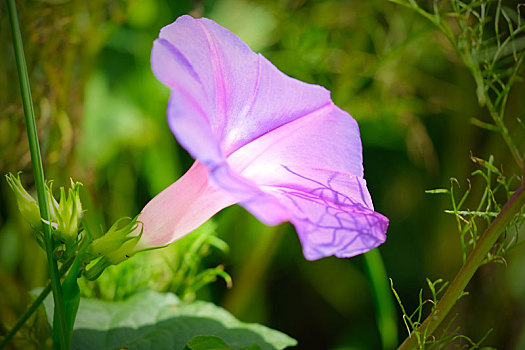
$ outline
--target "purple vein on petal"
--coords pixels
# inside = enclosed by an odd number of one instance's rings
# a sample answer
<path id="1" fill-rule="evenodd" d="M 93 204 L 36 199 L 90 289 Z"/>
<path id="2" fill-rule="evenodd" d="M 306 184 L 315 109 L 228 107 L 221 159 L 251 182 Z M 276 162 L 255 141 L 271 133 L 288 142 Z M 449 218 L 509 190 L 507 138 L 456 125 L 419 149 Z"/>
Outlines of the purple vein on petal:
<path id="1" fill-rule="evenodd" d="M 191 76 L 198 81 L 198 82 L 202 87 L 202 83 L 200 79 L 193 66 L 187 58 L 182 52 L 166 39 L 164 38 L 157 38 L 156 42 L 164 46 L 173 56 L 176 61 L 181 61 L 188 70 Z"/>
<path id="2" fill-rule="evenodd" d="M 282 124 L 275 127 L 259 135 L 251 140 L 248 144 L 264 137 L 272 137 L 272 134 L 278 131 L 284 127 L 290 127 L 294 126 L 298 129 L 305 126 L 308 121 L 308 117 L 315 118 L 315 114 L 326 108 L 334 106 L 332 102 L 330 102 L 304 114 L 294 119 Z M 273 147 L 287 136 L 285 134 L 279 138 L 276 138 L 275 141 L 268 145 L 263 149 L 258 150 L 258 154 L 252 157 L 252 158 L 248 163 L 244 163 L 243 167 L 235 169 L 239 172 L 241 172 L 246 168 L 255 161 L 257 160 L 258 156 L 264 153 L 268 149 Z M 245 144 L 228 153 L 227 156 L 228 157 L 232 155 L 236 152 L 242 149 L 246 144 Z"/>
<path id="3" fill-rule="evenodd" d="M 210 122 L 205 112 L 202 108 L 200 103 L 197 101 L 189 94 L 187 92 L 181 85 L 174 82 L 173 82 L 171 86 L 170 85 L 171 89 L 175 90 L 181 94 L 186 100 L 187 101 L 189 101 L 191 105 L 206 122 L 209 126 Z M 168 102 L 168 108 L 171 103 L 173 103 L 171 99 Z"/>
<path id="4" fill-rule="evenodd" d="M 268 136 L 282 128 L 287 126 L 296 124 L 295 122 L 300 123 L 298 122 L 303 121 L 308 117 L 328 107 L 335 106 L 332 101 L 331 101 L 313 110 L 306 112 L 299 116 L 295 117 L 289 121 L 286 122 L 266 131 L 250 140 L 250 141 L 234 149 L 227 154 L 228 157 L 240 149 L 247 144 L 255 141 L 261 138 Z M 275 143 L 268 145 L 265 149 L 260 151 L 259 154 L 263 154 L 266 149 L 270 148 L 274 145 L 280 141 L 280 139 L 276 139 Z M 301 124 L 298 128 L 303 126 Z M 254 157 L 254 161 L 255 159 L 258 157 Z M 252 104 L 255 102 L 254 100 Z"/>
<path id="5" fill-rule="evenodd" d="M 202 83 L 192 64 L 188 60 L 184 54 L 167 40 L 163 38 L 159 38 L 155 41 L 159 44 L 165 47 L 175 60 L 183 64 L 187 69 L 192 78 L 194 78 L 200 87 L 204 95 L 207 96 L 206 90 L 202 88 Z M 209 126 L 210 122 L 206 113 L 202 108 L 201 103 L 195 99 L 192 95 L 188 93 L 182 84 L 178 82 L 173 80 L 169 80 L 168 83 L 169 87 L 179 92 L 191 105 L 206 122 Z M 171 100 L 167 103 L 172 103 Z"/>
<path id="6" fill-rule="evenodd" d="M 226 104 L 226 93 L 224 69 L 217 45 L 213 35 L 211 34 L 209 30 L 201 21 L 196 21 L 205 35 L 209 50 L 210 50 L 210 59 L 214 73 L 216 88 L 216 104 L 217 108 L 216 112 L 219 117 L 220 122 L 214 124 L 223 128 L 220 130 L 214 130 L 221 136 L 224 131 L 227 107 Z"/>
<path id="7" fill-rule="evenodd" d="M 252 94 L 252 96 L 249 103 L 247 103 L 239 113 L 238 118 L 242 120 L 243 120 L 243 124 L 244 126 L 245 117 L 249 116 L 253 109 L 255 103 L 257 99 L 260 89 L 259 89 L 261 73 L 261 55 L 257 53 L 257 70 L 255 82 Z M 234 149 L 230 154 L 235 151 Z"/>
<path id="8" fill-rule="evenodd" d="M 317 184 L 321 186 L 320 190 L 321 189 L 327 189 L 332 192 L 335 196 L 340 196 L 344 199 L 341 203 L 337 197 L 333 197 L 336 199 L 332 202 L 338 205 L 345 204 L 345 201 L 349 201 L 352 206 L 356 204 L 363 205 L 357 202 L 356 202 L 349 197 L 331 188 L 331 184 L 332 180 L 340 174 L 344 176 L 354 176 L 356 175 L 345 174 L 336 171 L 332 171 L 333 173 L 330 179 L 328 180 L 326 185 L 321 182 L 311 178 L 302 175 L 292 170 L 288 167 L 281 164 L 282 167 L 288 172 L 306 180 Z M 363 190 L 361 182 L 357 181 L 359 186 L 359 190 L 363 203 L 367 203 L 366 197 Z M 325 169 L 316 168 L 312 169 L 317 170 L 323 171 Z M 367 208 L 370 209 L 374 208 Z"/>
<path id="9" fill-rule="evenodd" d="M 342 207 L 329 205 L 326 200 L 322 200 L 323 204 L 319 202 L 319 197 L 300 191 L 283 190 L 282 195 L 289 200 L 291 204 L 297 211 L 291 221 L 296 226 L 304 248 L 305 256 L 309 259 L 316 259 L 323 256 L 334 255 L 341 257 L 349 257 L 368 250 L 383 242 L 385 237 L 376 230 L 385 231 L 389 221 L 380 214 L 361 206 L 348 206 Z M 324 205 L 324 212 L 317 218 L 311 217 L 307 211 L 296 201 L 303 201 Z M 319 229 L 326 232 L 330 238 L 319 241 Z M 354 245 L 359 239 L 362 245 Z M 380 227 L 386 226 L 384 230 Z M 335 220 L 335 223 L 329 222 Z"/>

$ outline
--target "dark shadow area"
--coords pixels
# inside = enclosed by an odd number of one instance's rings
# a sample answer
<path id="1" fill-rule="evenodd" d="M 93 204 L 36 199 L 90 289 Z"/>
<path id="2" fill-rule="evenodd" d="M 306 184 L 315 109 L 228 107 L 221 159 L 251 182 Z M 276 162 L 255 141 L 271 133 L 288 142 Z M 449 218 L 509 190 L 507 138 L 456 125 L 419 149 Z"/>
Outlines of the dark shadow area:
<path id="1" fill-rule="evenodd" d="M 167 319 L 158 323 L 136 328 L 128 327 L 115 328 L 108 331 L 101 331 L 86 329 L 78 329 L 73 332 L 72 349 L 86 350 L 121 349 L 137 350 L 142 349 L 182 349 L 194 337 L 199 335 L 221 337 L 232 349 L 244 349 L 254 344 L 259 345 L 262 350 L 275 350 L 276 348 L 267 342 L 258 334 L 249 330 L 236 328 L 228 328 L 216 321 L 205 317 L 195 317 L 181 316 Z"/>

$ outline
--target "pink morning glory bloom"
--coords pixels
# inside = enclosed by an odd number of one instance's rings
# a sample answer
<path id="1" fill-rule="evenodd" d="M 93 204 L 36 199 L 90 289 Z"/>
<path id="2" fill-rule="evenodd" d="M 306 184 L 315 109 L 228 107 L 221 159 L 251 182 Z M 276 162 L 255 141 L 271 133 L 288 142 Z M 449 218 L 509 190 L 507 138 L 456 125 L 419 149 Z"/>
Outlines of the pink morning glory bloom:
<path id="1" fill-rule="evenodd" d="M 312 260 L 328 256 L 349 257 L 368 251 L 385 241 L 388 219 L 375 211 L 363 177 L 362 150 L 358 126 L 355 120 L 331 101 L 330 92 L 320 86 L 307 84 L 284 75 L 263 56 L 255 53 L 233 33 L 206 18 L 196 19 L 183 15 L 173 23 L 163 28 L 153 46 L 151 60 L 153 72 L 171 91 L 167 114 L 170 128 L 179 142 L 196 160 L 190 170 L 181 178 L 150 201 L 143 210 L 139 218 L 143 223 L 142 245 L 155 246 L 173 242 L 194 230 L 222 208 L 238 203 L 267 225 L 274 225 L 288 220 L 296 227 L 306 259 Z"/>

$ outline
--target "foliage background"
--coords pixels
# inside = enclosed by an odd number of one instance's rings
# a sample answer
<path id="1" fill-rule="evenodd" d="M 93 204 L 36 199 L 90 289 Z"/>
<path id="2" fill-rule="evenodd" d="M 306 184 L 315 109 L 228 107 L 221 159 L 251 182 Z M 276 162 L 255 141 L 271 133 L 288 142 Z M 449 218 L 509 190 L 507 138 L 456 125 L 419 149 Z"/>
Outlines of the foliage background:
<path id="1" fill-rule="evenodd" d="M 494 154 L 495 164 L 509 174 L 517 172 L 499 136 L 469 124 L 472 117 L 488 121 L 487 113 L 477 105 L 474 81 L 447 41 L 430 23 L 411 11 L 382 0 L 243 0 L 191 1 L 187 0 L 69 1 L 18 1 L 20 16 L 47 178 L 55 180 L 55 186 L 67 185 L 70 177 L 84 184 L 84 203 L 93 226 L 108 226 L 121 216 L 133 216 L 157 193 L 181 176 L 193 161 L 177 143 L 168 129 L 165 114 L 168 91 L 151 74 L 149 58 L 152 43 L 161 28 L 185 13 L 209 17 L 234 32 L 288 75 L 329 88 L 336 104 L 350 112 L 360 125 L 364 154 L 365 175 L 377 210 L 391 219 L 387 242 L 380 248 L 388 273 L 408 310 L 416 308 L 418 290 L 426 284 L 425 278 L 451 280 L 461 264 L 461 250 L 454 217 L 442 213 L 450 205 L 447 196 L 425 195 L 425 189 L 449 187 L 449 178 L 456 177 L 464 189 L 475 166 L 470 159 L 471 154 L 485 159 Z M 237 205 L 223 210 L 214 218 L 216 233 L 231 246 L 228 255 L 214 249 L 204 262 L 208 266 L 223 264 L 234 280 L 231 290 L 220 282 L 198 292 L 198 297 L 222 305 L 243 321 L 258 322 L 280 330 L 299 340 L 300 349 L 325 349 L 380 348 L 372 296 L 362 257 L 347 259 L 328 258 L 312 262 L 304 260 L 293 226 L 266 227 Z M 457 322 L 463 333 L 479 340 L 490 328 L 495 328 L 484 344 L 503 349 L 525 348 L 525 248 L 524 244 L 508 253 L 505 264 L 484 265 L 467 289 L 472 294 L 459 301 Z M 43 285 L 47 278 L 44 255 L 33 239 L 29 228 L 18 215 L 15 200 L 5 181 L 0 181 L 0 327 L 13 324 L 29 300 L 26 290 Z M 23 181 L 31 187 L 32 175 L 5 3 L 0 2 L 0 173 L 23 171 Z M 510 114 L 525 116 L 524 83 L 516 84 L 509 102 Z M 483 189 L 473 177 L 473 199 Z M 139 261 L 145 265 L 156 256 L 150 254 Z M 400 337 L 407 335 L 399 316 Z M 516 7 L 516 1 L 507 1 L 507 5 Z"/>

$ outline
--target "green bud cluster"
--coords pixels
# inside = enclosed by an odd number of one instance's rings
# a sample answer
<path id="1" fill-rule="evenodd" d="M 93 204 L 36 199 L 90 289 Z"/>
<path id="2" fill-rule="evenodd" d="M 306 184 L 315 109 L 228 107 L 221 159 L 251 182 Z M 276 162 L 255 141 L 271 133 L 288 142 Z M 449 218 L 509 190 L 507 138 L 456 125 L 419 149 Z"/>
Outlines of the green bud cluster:
<path id="1" fill-rule="evenodd" d="M 93 236 L 87 228 L 82 228 L 86 234 L 80 235 L 83 212 L 80 197 L 80 189 L 83 184 L 71 180 L 70 189 L 60 188 L 59 202 L 53 195 L 52 181 L 46 184 L 46 199 L 50 209 L 50 224 L 53 229 L 53 234 L 57 243 L 56 252 L 59 259 L 69 259 L 79 254 L 82 258 L 81 268 L 85 277 L 91 280 L 95 279 L 109 266 L 118 264 L 126 260 L 140 251 L 159 248 L 158 247 L 142 249 L 137 246 L 142 234 L 142 223 L 137 220 L 138 216 L 134 218 L 122 218 L 116 221 L 105 234 L 98 236 Z M 41 218 L 38 202 L 22 187 L 19 172 L 16 176 L 12 174 L 6 175 L 7 181 L 14 193 L 22 216 L 36 232 L 43 232 L 42 226 L 44 222 Z"/>
<path id="2" fill-rule="evenodd" d="M 68 247 L 73 245 L 77 242 L 79 226 L 83 213 L 80 198 L 80 191 L 81 183 L 71 181 L 71 186 L 68 191 L 67 195 L 64 187 L 60 187 L 60 201 L 58 202 L 54 197 L 52 191 L 52 183 L 46 184 L 46 197 L 50 210 L 50 220 L 49 224 L 54 228 L 53 232 L 56 239 L 64 244 Z M 29 224 L 33 229 L 39 232 L 43 231 L 41 218 L 38 201 L 27 192 L 21 183 L 19 171 L 16 176 L 10 173 L 6 177 L 8 183 L 15 195 L 18 207 L 22 216 Z"/>

